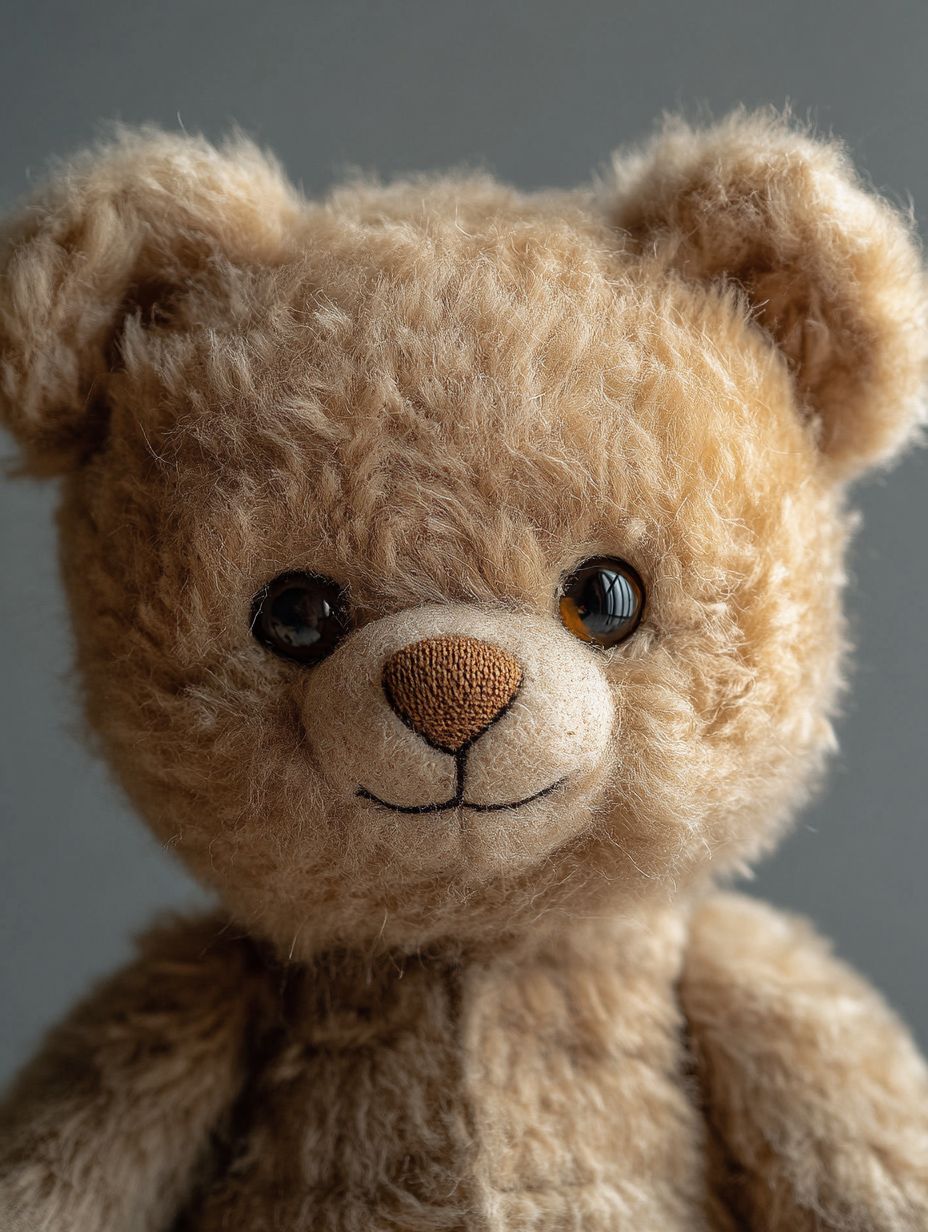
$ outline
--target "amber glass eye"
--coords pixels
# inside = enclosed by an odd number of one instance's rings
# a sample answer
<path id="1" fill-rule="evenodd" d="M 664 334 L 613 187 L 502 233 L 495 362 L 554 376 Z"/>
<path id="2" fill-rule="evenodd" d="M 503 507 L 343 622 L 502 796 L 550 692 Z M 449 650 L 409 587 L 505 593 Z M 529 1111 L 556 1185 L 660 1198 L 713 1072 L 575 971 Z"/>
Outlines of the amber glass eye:
<path id="1" fill-rule="evenodd" d="M 330 654 L 350 629 L 350 619 L 345 592 L 338 584 L 324 577 L 307 573 L 289 573 L 278 576 L 254 598 L 251 615 L 251 629 L 257 640 L 279 655 L 304 663 L 315 664 Z"/>
<path id="2" fill-rule="evenodd" d="M 637 572 L 625 562 L 616 558 L 598 557 L 583 561 L 562 583 L 559 594 L 559 612 L 563 623 L 568 630 L 582 640 L 606 647 L 617 645 L 635 631 L 642 617 L 645 597 L 643 585 Z"/>

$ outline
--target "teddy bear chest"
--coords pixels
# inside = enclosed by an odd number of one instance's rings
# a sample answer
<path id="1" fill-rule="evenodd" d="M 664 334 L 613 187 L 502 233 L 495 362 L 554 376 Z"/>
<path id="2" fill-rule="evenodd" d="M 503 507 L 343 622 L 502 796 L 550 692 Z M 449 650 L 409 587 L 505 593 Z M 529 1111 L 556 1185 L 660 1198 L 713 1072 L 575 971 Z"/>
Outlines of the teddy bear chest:
<path id="1" fill-rule="evenodd" d="M 198 1232 L 284 1232 L 391 1229 L 402 1230 L 616 1229 L 707 1230 L 701 1121 L 687 1098 L 678 1073 L 679 1051 L 671 1006 L 643 1001 L 600 969 L 565 971 L 547 964 L 497 968 L 486 964 L 465 970 L 409 968 L 388 985 L 347 998 L 328 989 L 313 993 L 313 1018 L 280 1042 L 240 1109 L 238 1136 L 228 1163 L 191 1226 Z"/>

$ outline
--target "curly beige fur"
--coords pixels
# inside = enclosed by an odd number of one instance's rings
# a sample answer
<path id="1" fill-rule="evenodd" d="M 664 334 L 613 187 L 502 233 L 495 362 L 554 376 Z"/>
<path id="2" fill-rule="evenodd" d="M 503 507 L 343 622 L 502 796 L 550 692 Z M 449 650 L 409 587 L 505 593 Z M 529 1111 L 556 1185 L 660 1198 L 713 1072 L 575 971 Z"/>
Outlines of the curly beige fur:
<path id="1" fill-rule="evenodd" d="M 717 896 L 701 907 L 693 921 L 681 996 L 694 1041 L 710 1122 L 728 1152 L 727 1194 L 746 1226 L 769 1232 L 793 1232 L 822 1228 L 861 1232 L 874 1228 L 915 1229 L 928 1228 L 928 1070 L 907 1032 L 870 987 L 833 956 L 805 922 L 785 917 L 763 904 L 732 896 Z"/>
<path id="2" fill-rule="evenodd" d="M 241 138 L 216 149 L 196 138 L 130 131 L 63 168 L 7 227 L 0 259 L 0 409 L 33 473 L 62 475 L 61 551 L 88 717 L 114 770 L 150 827 L 221 900 L 225 921 L 179 923 L 146 943 L 140 958 L 55 1033 L 7 1100 L 0 1143 L 0 1212 L 15 1232 L 184 1232 L 415 1229 L 920 1229 L 928 1206 L 924 1072 L 902 1028 L 807 932 L 761 909 L 712 896 L 714 884 L 772 846 L 817 781 L 830 747 L 845 641 L 841 610 L 850 478 L 895 456 L 919 425 L 928 338 L 922 264 L 905 220 L 859 185 L 840 151 L 768 117 L 739 115 L 703 133 L 676 124 L 591 189 L 525 195 L 478 176 L 347 184 L 319 203 L 303 200 L 274 162 Z M 384 691 L 385 664 L 426 639 L 477 639 L 512 666 L 519 688 L 474 743 L 454 750 L 422 739 Z M 343 588 L 352 629 L 327 660 L 312 668 L 272 654 L 252 633 L 253 603 L 274 578 L 297 571 L 325 575 Z M 622 556 L 644 580 L 645 617 L 628 641 L 605 651 L 576 638 L 558 619 L 558 586 L 580 561 Z"/>

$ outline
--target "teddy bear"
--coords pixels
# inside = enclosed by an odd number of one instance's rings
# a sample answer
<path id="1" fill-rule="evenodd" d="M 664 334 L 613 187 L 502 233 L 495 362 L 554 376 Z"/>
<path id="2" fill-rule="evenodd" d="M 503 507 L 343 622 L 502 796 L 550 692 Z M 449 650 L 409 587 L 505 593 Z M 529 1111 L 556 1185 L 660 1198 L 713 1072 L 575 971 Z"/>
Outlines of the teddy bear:
<path id="1" fill-rule="evenodd" d="M 6 226 L 0 265 L 0 407 L 29 473 L 60 478 L 60 554 L 86 718 L 116 778 L 153 832 L 213 894 L 215 908 L 163 920 L 140 940 L 137 954 L 54 1029 L 7 1093 L 0 1119 L 0 1226 L 13 1232 L 735 1232 L 910 1232 L 928 1228 L 928 1071 L 904 1025 L 805 923 L 725 887 L 777 841 L 823 774 L 847 656 L 842 600 L 855 478 L 893 459 L 919 431 L 928 340 L 925 282 L 908 220 L 860 184 L 841 148 L 773 114 L 740 112 L 699 129 L 677 120 L 580 190 L 527 193 L 470 173 L 345 183 L 317 202 L 303 197 L 273 158 L 239 135 L 221 145 L 153 129 L 122 130 L 57 170 Z"/>

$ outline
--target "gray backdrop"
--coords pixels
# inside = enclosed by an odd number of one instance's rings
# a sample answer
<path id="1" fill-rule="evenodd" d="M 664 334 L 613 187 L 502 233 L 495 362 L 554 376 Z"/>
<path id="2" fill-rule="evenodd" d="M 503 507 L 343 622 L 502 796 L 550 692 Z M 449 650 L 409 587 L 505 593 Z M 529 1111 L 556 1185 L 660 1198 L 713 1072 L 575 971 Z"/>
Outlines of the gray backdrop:
<path id="1" fill-rule="evenodd" d="M 541 0 L 391 0 L 320 3 L 97 0 L 91 4 L 37 0 L 5 8 L 0 54 L 0 113 L 6 117 L 0 160 L 0 205 L 10 204 L 53 153 L 63 154 L 92 137 L 99 119 L 152 120 L 218 136 L 234 121 L 275 149 L 309 192 L 322 189 L 350 163 L 388 173 L 460 163 L 481 164 L 522 186 L 569 185 L 583 179 L 619 143 L 639 138 L 665 108 L 717 114 L 737 102 L 784 104 L 844 136 L 876 185 L 928 218 L 928 160 L 924 135 L 928 100 L 928 7 L 923 0 L 745 2 Z M 0 1077 L 9 1070 L 88 981 L 124 958 L 130 935 L 160 906 L 189 901 L 198 893 L 145 833 L 81 742 L 68 674 L 70 651 L 55 565 L 52 487 L 11 480 L 0 483 L 0 613 L 3 696 L 0 739 Z M 867 519 L 853 554 L 853 618 L 859 653 L 854 693 L 841 726 L 842 752 L 822 801 L 806 812 L 792 840 L 760 870 L 754 890 L 815 917 L 843 953 L 880 985 L 928 1043 L 925 961 L 928 753 L 926 748 L 928 569 L 925 553 L 928 457 L 924 452 L 858 494 Z"/>

